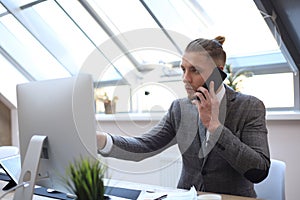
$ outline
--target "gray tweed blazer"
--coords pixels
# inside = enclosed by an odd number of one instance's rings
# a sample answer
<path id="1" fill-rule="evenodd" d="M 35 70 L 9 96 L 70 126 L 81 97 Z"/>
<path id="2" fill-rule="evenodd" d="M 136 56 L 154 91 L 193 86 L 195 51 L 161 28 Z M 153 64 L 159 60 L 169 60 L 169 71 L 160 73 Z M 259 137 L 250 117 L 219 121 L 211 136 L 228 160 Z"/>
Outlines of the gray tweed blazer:
<path id="1" fill-rule="evenodd" d="M 229 194 L 252 197 L 257 197 L 252 184 L 262 181 L 268 174 L 270 163 L 266 124 L 265 119 L 265 108 L 263 103 L 255 97 L 238 93 L 226 86 L 226 92 L 220 106 L 220 120 L 223 125 L 218 128 L 215 133 L 210 134 L 209 139 L 202 142 L 199 135 L 205 130 L 199 121 L 198 112 L 195 106 L 187 98 L 175 100 L 172 104 L 169 110 L 156 126 L 155 126 L 148 132 L 138 137 L 132 137 L 112 136 L 114 145 L 110 153 L 102 156 L 108 156 L 128 160 L 139 161 L 159 153 L 174 144 L 178 144 L 182 157 L 183 162 L 181 175 L 178 184 L 178 188 L 190 189 L 193 186 L 200 191 Z"/>

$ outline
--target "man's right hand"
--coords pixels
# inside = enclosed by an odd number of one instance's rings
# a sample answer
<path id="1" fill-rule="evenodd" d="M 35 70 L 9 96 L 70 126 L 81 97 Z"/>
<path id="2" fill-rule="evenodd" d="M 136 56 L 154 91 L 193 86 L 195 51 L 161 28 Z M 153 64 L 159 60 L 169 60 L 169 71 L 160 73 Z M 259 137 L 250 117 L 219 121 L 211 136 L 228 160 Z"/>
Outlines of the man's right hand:
<path id="1" fill-rule="evenodd" d="M 102 150 L 105 146 L 107 141 L 107 134 L 103 132 L 98 131 L 96 132 L 97 142 L 97 146 L 98 150 Z"/>

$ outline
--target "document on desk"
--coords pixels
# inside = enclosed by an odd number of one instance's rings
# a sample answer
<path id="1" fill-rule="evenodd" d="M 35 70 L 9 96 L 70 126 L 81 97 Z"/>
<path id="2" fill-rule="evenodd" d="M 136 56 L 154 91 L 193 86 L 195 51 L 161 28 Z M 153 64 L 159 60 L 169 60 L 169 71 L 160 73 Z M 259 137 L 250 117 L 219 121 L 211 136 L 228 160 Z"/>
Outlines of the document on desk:
<path id="1" fill-rule="evenodd" d="M 108 195 L 109 199 L 110 200 L 131 200 L 129 199 L 120 197 Z"/>
<path id="2" fill-rule="evenodd" d="M 150 192 L 145 192 L 143 198 L 140 199 L 147 200 L 196 200 L 197 198 L 197 193 L 195 188 L 193 186 L 191 189 L 187 191 L 179 190 L 174 191 L 170 191 L 162 192 L 164 191 L 149 193 Z"/>

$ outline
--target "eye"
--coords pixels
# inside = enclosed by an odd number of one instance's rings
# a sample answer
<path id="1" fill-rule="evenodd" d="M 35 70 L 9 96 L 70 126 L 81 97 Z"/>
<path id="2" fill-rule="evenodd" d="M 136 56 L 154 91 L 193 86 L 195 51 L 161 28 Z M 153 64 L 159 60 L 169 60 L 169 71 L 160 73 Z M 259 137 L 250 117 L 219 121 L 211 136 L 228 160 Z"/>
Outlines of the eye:
<path id="1" fill-rule="evenodd" d="M 202 71 L 200 68 L 199 70 L 194 67 L 192 67 L 191 69 L 191 73 L 192 72 L 196 74 L 200 74 Z"/>
<path id="2" fill-rule="evenodd" d="M 181 68 L 184 73 L 185 71 L 185 69 L 182 65 Z"/>

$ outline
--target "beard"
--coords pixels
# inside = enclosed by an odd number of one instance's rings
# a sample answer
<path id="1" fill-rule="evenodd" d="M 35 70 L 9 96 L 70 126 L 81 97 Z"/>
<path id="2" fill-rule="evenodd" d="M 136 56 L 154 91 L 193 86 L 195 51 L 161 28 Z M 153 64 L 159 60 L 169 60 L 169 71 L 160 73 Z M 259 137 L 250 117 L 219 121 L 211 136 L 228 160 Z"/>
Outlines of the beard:
<path id="1" fill-rule="evenodd" d="M 192 100 L 196 98 L 195 91 L 192 87 L 186 84 L 185 87 L 185 91 L 186 89 L 188 99 Z"/>
<path id="2" fill-rule="evenodd" d="M 192 100 L 196 99 L 196 97 L 195 92 L 191 93 L 188 92 L 187 95 L 188 99 Z"/>

